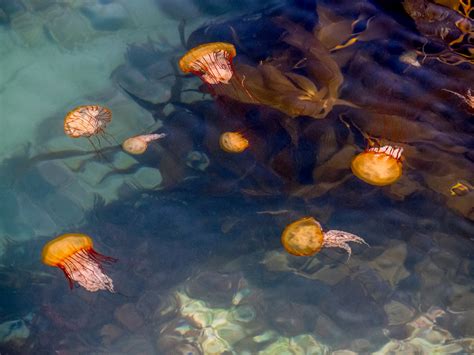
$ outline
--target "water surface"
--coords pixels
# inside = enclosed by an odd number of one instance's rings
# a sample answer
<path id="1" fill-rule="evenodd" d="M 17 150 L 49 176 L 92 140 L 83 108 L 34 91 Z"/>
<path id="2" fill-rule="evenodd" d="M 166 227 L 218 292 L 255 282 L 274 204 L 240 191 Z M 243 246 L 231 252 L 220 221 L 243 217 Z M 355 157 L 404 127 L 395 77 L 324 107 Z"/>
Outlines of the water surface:
<path id="1" fill-rule="evenodd" d="M 460 23 L 473 23 L 468 15 L 444 6 L 441 0 L 429 4 L 446 16 L 434 23 L 415 16 L 400 4 L 386 5 L 376 1 L 317 2 L 307 1 L 236 2 L 144 0 L 71 1 L 0 0 L 0 101 L 2 117 L 0 164 L 0 354 L 235 354 L 468 353 L 474 350 L 473 240 L 473 140 L 471 84 L 474 80 L 467 34 L 458 35 Z M 72 291 L 60 270 L 40 263 L 42 245 L 58 235 L 71 232 L 91 235 L 96 250 L 119 260 L 105 269 L 113 280 L 116 292 L 89 292 L 76 285 Z M 316 218 L 325 230 L 343 230 L 361 237 L 371 246 L 352 244 L 351 258 L 341 249 L 324 248 L 313 257 L 292 257 L 281 245 L 280 236 L 286 225 L 307 215 Z M 241 84 L 212 87 L 180 71 L 176 62 L 189 49 L 203 43 L 220 41 L 234 44 L 238 53 L 233 64 Z M 383 187 L 371 186 L 351 174 L 351 159 L 366 149 L 369 141 L 403 147 L 403 175 L 396 183 Z M 100 104 L 111 109 L 114 118 L 107 128 L 108 140 L 69 139 L 63 132 L 63 116 L 76 105 Z M 120 143 L 132 135 L 164 131 L 166 137 L 150 145 L 146 153 L 135 157 L 122 151 Z M 225 131 L 242 131 L 251 143 L 243 154 L 227 154 L 219 148 L 219 135 Z M 325 102 L 316 100 L 312 87 L 327 91 Z M 442 27 L 450 36 L 439 36 Z M 414 6 L 426 2 L 407 1 Z"/>

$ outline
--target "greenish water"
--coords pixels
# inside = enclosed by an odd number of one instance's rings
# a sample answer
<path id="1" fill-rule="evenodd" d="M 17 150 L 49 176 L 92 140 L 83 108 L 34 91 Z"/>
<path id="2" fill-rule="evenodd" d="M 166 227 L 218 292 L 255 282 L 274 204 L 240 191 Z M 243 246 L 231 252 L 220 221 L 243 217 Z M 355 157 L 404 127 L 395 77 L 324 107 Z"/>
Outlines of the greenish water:
<path id="1" fill-rule="evenodd" d="M 142 0 L 62 1 L 0 0 L 0 350 L 0 354 L 235 354 L 472 353 L 474 348 L 473 280 L 474 192 L 472 101 L 472 23 L 468 8 L 445 7 L 442 1 L 407 1 L 388 5 L 378 1 L 246 1 L 242 2 Z M 118 259 L 116 263 L 104 264 L 104 273 L 112 279 L 115 292 L 90 292 L 76 282 L 71 290 L 62 270 L 41 263 L 42 247 L 49 241 L 65 232 L 91 235 L 96 252 Z M 193 74 L 181 72 L 177 62 L 190 49 L 207 42 L 229 42 L 237 48 L 230 84 L 207 85 Z M 331 229 L 361 237 L 368 245 L 349 242 L 352 255 L 327 243 L 312 257 L 290 255 L 282 246 L 281 235 L 287 225 L 304 217 L 316 218 L 327 238 Z M 357 178 L 351 171 L 351 160 L 372 144 L 403 147 L 401 179 L 387 186 L 373 186 Z M 78 105 L 102 105 L 113 113 L 104 134 L 89 138 L 68 138 L 63 128 L 64 116 Z M 131 156 L 120 145 L 129 136 L 161 132 L 167 136 L 149 144 L 145 154 Z M 240 132 L 250 143 L 241 154 L 226 153 L 219 145 L 220 134 L 227 131 Z M 416 15 L 421 4 L 430 10 Z"/>

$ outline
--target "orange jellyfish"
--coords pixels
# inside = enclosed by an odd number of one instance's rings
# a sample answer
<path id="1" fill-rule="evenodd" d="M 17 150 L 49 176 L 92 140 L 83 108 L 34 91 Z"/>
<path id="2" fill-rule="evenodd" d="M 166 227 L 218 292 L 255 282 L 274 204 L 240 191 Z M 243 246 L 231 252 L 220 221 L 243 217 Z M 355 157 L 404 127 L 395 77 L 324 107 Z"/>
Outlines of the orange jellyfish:
<path id="1" fill-rule="evenodd" d="M 220 137 L 219 142 L 220 146 L 225 152 L 232 153 L 241 153 L 247 149 L 249 145 L 249 141 L 245 138 L 243 134 L 239 132 L 224 132 Z"/>
<path id="2" fill-rule="evenodd" d="M 352 160 L 351 167 L 353 173 L 360 179 L 369 184 L 379 186 L 383 186 L 391 184 L 397 181 L 402 176 L 402 166 L 401 159 L 403 151 L 403 148 L 399 147 L 393 147 L 389 145 L 387 145 L 380 147 L 371 147 L 359 154 Z"/>
<path id="3" fill-rule="evenodd" d="M 233 60 L 236 55 L 236 50 L 233 44 L 222 42 L 213 42 L 200 45 L 188 51 L 179 61 L 180 69 L 185 73 L 192 73 L 196 75 L 205 83 L 209 86 L 221 84 L 225 85 L 230 84 L 235 92 L 231 97 L 235 96 L 240 97 L 243 92 L 248 98 L 243 102 L 247 102 L 249 97 L 251 102 L 256 102 L 255 98 L 250 93 L 243 84 L 243 79 L 238 78 L 234 80 L 237 76 L 233 63 Z M 217 92 L 213 90 L 213 95 Z"/>
<path id="4" fill-rule="evenodd" d="M 472 185 L 465 181 L 458 181 L 457 183 L 453 185 L 450 189 L 451 196 L 462 196 L 467 195 L 470 191 L 474 189 Z"/>
<path id="5" fill-rule="evenodd" d="M 122 147 L 127 153 L 135 155 L 143 154 L 146 150 L 149 142 L 155 141 L 166 136 L 162 133 L 160 134 L 150 134 L 135 136 L 127 139 L 122 143 Z"/>
<path id="6" fill-rule="evenodd" d="M 69 234 L 64 234 L 52 240 L 45 245 L 42 252 L 42 262 L 50 266 L 59 267 L 64 273 L 69 282 L 70 287 L 72 290 L 74 281 L 92 293 L 100 290 L 107 290 L 114 293 L 114 288 L 112 279 L 102 271 L 102 263 L 111 263 L 116 261 L 116 259 L 97 253 L 93 248 L 93 244 L 92 240 L 89 236 L 82 234 L 71 233 Z"/>
<path id="7" fill-rule="evenodd" d="M 352 251 L 351 247 L 346 243 L 353 242 L 360 244 L 367 244 L 363 239 L 353 234 L 344 231 L 334 230 L 323 232 L 322 228 L 319 222 L 312 217 L 304 217 L 288 225 L 284 230 L 281 237 L 281 242 L 288 253 L 298 256 L 311 256 L 317 253 L 324 247 L 341 248 L 345 250 L 350 257 Z"/>
<path id="8" fill-rule="evenodd" d="M 64 118 L 64 131 L 69 137 L 74 138 L 86 137 L 91 143 L 95 147 L 90 138 L 94 136 L 102 135 L 105 139 L 105 129 L 112 119 L 112 114 L 109 109 L 98 105 L 87 105 L 85 106 L 79 106 L 70 111 Z"/>
<path id="9" fill-rule="evenodd" d="M 236 49 L 232 44 L 223 42 L 214 42 L 200 45 L 187 52 L 179 61 L 179 66 L 184 73 L 192 73 L 200 77 L 205 83 L 213 85 L 221 83 L 228 84 L 234 73 L 232 62 L 233 59 L 236 55 Z"/>

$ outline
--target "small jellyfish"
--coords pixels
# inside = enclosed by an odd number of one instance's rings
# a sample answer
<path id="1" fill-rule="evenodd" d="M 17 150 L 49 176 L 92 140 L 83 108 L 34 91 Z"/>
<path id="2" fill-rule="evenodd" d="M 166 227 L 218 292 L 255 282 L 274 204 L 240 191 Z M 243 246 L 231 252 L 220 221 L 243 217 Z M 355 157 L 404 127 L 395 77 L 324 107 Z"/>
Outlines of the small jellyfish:
<path id="1" fill-rule="evenodd" d="M 291 254 L 298 256 L 310 256 L 315 254 L 320 251 L 324 243 L 324 237 L 322 229 L 319 223 L 313 217 L 305 217 L 288 225 L 284 230 L 281 239 L 284 248 Z"/>
<path id="2" fill-rule="evenodd" d="M 228 84 L 234 73 L 232 62 L 233 59 L 236 55 L 236 49 L 232 44 L 223 42 L 214 42 L 200 45 L 190 50 L 180 59 L 179 64 L 182 71 L 186 73 L 193 73 L 201 78 L 205 83 L 213 85 L 221 83 Z"/>
<path id="3" fill-rule="evenodd" d="M 464 181 L 458 181 L 457 183 L 453 185 L 450 189 L 450 192 L 452 196 L 463 196 L 468 194 L 473 188 L 473 186 L 468 183 Z"/>
<path id="4" fill-rule="evenodd" d="M 93 244 L 92 240 L 88 235 L 72 233 L 70 234 L 64 234 L 47 243 L 44 247 L 42 253 L 42 262 L 50 266 L 59 267 L 64 273 L 69 282 L 70 287 L 72 290 L 74 281 L 92 293 L 100 290 L 107 290 L 114 293 L 114 288 L 112 279 L 102 271 L 102 263 L 111 263 L 116 261 L 116 259 L 97 253 L 93 248 Z"/>
<path id="5" fill-rule="evenodd" d="M 404 63 L 417 68 L 421 67 L 421 63 L 418 61 L 417 56 L 418 58 L 418 53 L 415 51 L 406 51 L 408 52 L 404 52 L 399 58 L 400 61 Z"/>
<path id="6" fill-rule="evenodd" d="M 311 256 L 317 253 L 324 247 L 341 248 L 345 250 L 350 257 L 352 251 L 347 242 L 354 242 L 360 244 L 367 244 L 363 239 L 353 234 L 342 231 L 334 230 L 323 232 L 321 225 L 312 217 L 304 217 L 288 225 L 284 230 L 281 237 L 282 244 L 288 253 L 298 256 Z"/>
<path id="7" fill-rule="evenodd" d="M 149 142 L 155 141 L 166 136 L 162 133 L 163 134 L 151 134 L 135 136 L 127 139 L 123 142 L 122 147 L 127 153 L 135 155 L 143 154 L 146 150 Z"/>
<path id="8" fill-rule="evenodd" d="M 403 148 L 386 145 L 381 147 L 372 147 L 359 154 L 352 160 L 351 167 L 353 173 L 360 179 L 369 184 L 379 186 L 383 186 L 391 184 L 397 181 L 402 176 L 402 166 L 401 159 Z"/>
<path id="9" fill-rule="evenodd" d="M 97 105 L 88 105 L 86 106 L 79 106 L 70 111 L 64 118 L 64 131 L 70 138 L 78 138 L 83 137 L 87 138 L 94 147 L 95 147 L 90 138 L 95 136 L 98 140 L 99 135 L 105 138 L 105 129 L 112 119 L 112 112 L 107 108 Z"/>
<path id="10" fill-rule="evenodd" d="M 220 137 L 219 142 L 220 146 L 225 152 L 232 153 L 241 153 L 247 149 L 249 145 L 249 141 L 245 138 L 243 134 L 239 132 L 224 132 Z"/>

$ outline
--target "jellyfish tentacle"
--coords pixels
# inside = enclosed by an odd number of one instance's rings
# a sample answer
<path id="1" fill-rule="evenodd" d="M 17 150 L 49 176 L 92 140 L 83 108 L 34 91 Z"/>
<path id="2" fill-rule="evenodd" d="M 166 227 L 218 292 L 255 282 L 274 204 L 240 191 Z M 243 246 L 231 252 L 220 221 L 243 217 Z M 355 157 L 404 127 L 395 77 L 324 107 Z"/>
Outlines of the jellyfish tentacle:
<path id="1" fill-rule="evenodd" d="M 69 269 L 68 271 L 68 266 L 63 264 L 64 265 L 59 265 L 59 267 L 63 272 L 68 281 L 69 287 L 72 291 L 74 285 L 73 281 L 70 275 L 71 275 L 71 273 Z"/>
<path id="2" fill-rule="evenodd" d="M 115 143 L 115 144 L 120 145 L 120 144 L 115 137 L 115 136 L 108 132 L 104 129 L 101 129 L 101 134 L 104 138 L 104 140 L 106 136 L 107 137 L 111 138 Z M 108 143 L 112 145 L 113 143 L 110 142 L 106 139 Z"/>
<path id="3" fill-rule="evenodd" d="M 206 54 L 199 58 L 196 58 L 194 62 L 190 64 L 191 68 L 200 72 L 205 81 L 211 84 L 223 83 L 227 84 L 232 76 L 229 65 L 230 54 L 223 50 L 217 50 Z"/>
<path id="4" fill-rule="evenodd" d="M 90 256 L 100 263 L 104 263 L 111 264 L 116 262 L 119 260 L 116 258 L 110 257 L 99 253 L 92 249 L 91 249 L 87 252 L 89 252 Z"/>
<path id="5" fill-rule="evenodd" d="M 102 159 L 106 160 L 105 158 L 100 151 L 96 146 L 92 140 L 93 137 L 86 137 L 89 142 L 92 146 L 96 154 Z M 97 139 L 97 143 L 100 147 L 100 140 L 98 136 L 95 136 L 95 138 Z"/>
<path id="6" fill-rule="evenodd" d="M 350 258 L 352 250 L 348 243 L 349 242 L 353 242 L 359 244 L 364 244 L 369 246 L 364 239 L 358 236 L 344 231 L 336 230 L 330 230 L 324 233 L 323 247 L 338 248 L 344 249 L 348 254 Z"/>
<path id="7" fill-rule="evenodd" d="M 42 255 L 42 259 L 45 264 L 58 267 L 62 270 L 69 283 L 69 287 L 72 289 L 75 281 L 90 292 L 95 292 L 99 290 L 107 290 L 115 293 L 112 279 L 105 273 L 102 267 L 102 263 L 110 263 L 117 260 L 113 258 L 104 256 L 94 251 L 92 239 L 88 236 L 81 234 L 76 234 L 64 234 L 47 243 L 43 249 Z"/>
<path id="8" fill-rule="evenodd" d="M 140 136 L 148 143 L 165 137 L 167 135 L 164 133 L 161 133 L 157 134 L 151 134 Z"/>
<path id="9" fill-rule="evenodd" d="M 85 250 L 82 250 L 70 256 L 71 261 L 74 261 L 73 265 L 80 265 L 80 268 L 77 267 L 73 269 L 71 277 L 72 279 L 88 290 L 92 292 L 102 289 L 106 289 L 114 293 L 113 282 L 103 271 L 101 266 L 92 258 L 89 255 Z"/>

